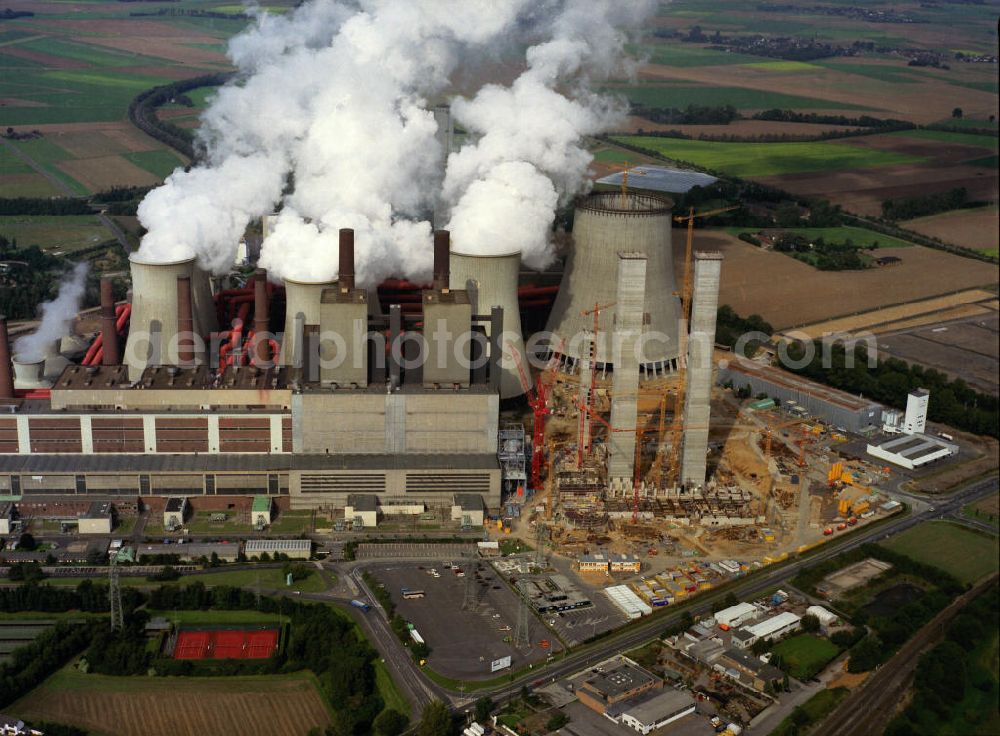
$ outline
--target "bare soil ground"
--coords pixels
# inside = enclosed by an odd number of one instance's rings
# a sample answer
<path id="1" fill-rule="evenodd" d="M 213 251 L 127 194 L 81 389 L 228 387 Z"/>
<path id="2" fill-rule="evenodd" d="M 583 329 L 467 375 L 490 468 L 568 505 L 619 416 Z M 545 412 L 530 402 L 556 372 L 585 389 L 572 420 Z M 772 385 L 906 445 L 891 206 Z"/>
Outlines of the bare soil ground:
<path id="1" fill-rule="evenodd" d="M 819 271 L 786 255 L 757 248 L 721 231 L 704 230 L 695 232 L 695 250 L 718 250 L 724 255 L 719 304 L 728 304 L 741 315 L 759 314 L 777 330 L 816 322 L 967 289 L 988 287 L 997 283 L 1000 273 L 997 266 L 918 246 L 891 250 L 892 254 L 903 259 L 900 264 L 891 268 L 875 268 L 862 271 Z M 683 248 L 675 248 L 675 273 L 682 273 Z M 681 243 L 679 231 L 674 238 Z"/>
<path id="2" fill-rule="evenodd" d="M 1000 233 L 1000 217 L 996 206 L 969 210 L 961 210 L 915 219 L 903 223 L 907 228 L 928 236 L 975 250 L 996 250 L 998 246 L 998 233 Z"/>
<path id="3" fill-rule="evenodd" d="M 217 40 L 206 36 L 178 35 L 174 37 L 157 36 L 117 37 L 96 37 L 90 40 L 94 44 L 136 53 L 149 55 L 195 66 L 227 66 L 228 63 L 224 55 L 210 49 L 192 47 L 187 44 L 196 43 L 211 43 Z"/>
<path id="4" fill-rule="evenodd" d="M 3 50 L 6 55 L 31 61 L 36 62 L 50 68 L 57 69 L 77 69 L 86 68 L 90 66 L 87 62 L 83 61 L 66 58 L 16 46 L 6 46 Z"/>
<path id="5" fill-rule="evenodd" d="M 157 176 L 137 166 L 121 156 L 103 156 L 94 158 L 70 160 L 57 163 L 59 168 L 92 191 L 105 190 L 117 185 L 127 185 L 144 186 L 157 184 L 161 181 Z"/>
<path id="6" fill-rule="evenodd" d="M 953 307 L 993 299 L 995 294 L 988 291 L 973 289 L 945 296 L 909 303 L 805 326 L 795 329 L 796 337 L 818 338 L 826 334 L 848 331 L 873 330 L 879 326 L 920 315 L 934 313 Z M 985 309 L 978 312 L 984 313 Z"/>
<path id="7" fill-rule="evenodd" d="M 111 156 L 129 152 L 129 150 L 118 141 L 99 130 L 91 130 L 50 134 L 46 138 L 68 152 L 75 158 L 90 158 L 104 156 Z"/>
<path id="8" fill-rule="evenodd" d="M 938 324 L 968 317 L 976 317 L 991 314 L 995 309 L 992 305 L 996 303 L 995 299 L 993 302 L 985 302 L 965 305 L 944 310 L 935 313 L 889 323 L 872 328 L 872 332 L 879 334 L 900 330 Z"/>
<path id="9" fill-rule="evenodd" d="M 937 369 L 953 377 L 960 377 L 975 389 L 992 394 L 998 394 L 997 374 L 1000 369 L 1000 354 L 1000 316 L 991 312 L 986 316 L 978 316 L 947 324 L 929 325 L 881 336 L 878 340 L 879 353 Z"/>
<path id="10" fill-rule="evenodd" d="M 827 100 L 832 102 L 861 106 L 880 113 L 880 117 L 897 117 L 925 124 L 948 118 L 955 106 L 961 107 L 968 117 L 985 118 L 996 112 L 996 94 L 951 84 L 946 79 L 981 78 L 979 71 L 965 68 L 972 65 L 956 65 L 953 73 L 940 79 L 929 75 L 927 79 L 904 85 L 863 76 L 819 67 L 814 71 L 800 71 L 778 75 L 769 70 L 728 64 L 721 73 L 719 67 L 675 67 L 650 64 L 640 68 L 640 78 L 652 81 L 692 81 L 714 86 L 722 84 L 769 92 L 780 88 L 782 93 Z"/>

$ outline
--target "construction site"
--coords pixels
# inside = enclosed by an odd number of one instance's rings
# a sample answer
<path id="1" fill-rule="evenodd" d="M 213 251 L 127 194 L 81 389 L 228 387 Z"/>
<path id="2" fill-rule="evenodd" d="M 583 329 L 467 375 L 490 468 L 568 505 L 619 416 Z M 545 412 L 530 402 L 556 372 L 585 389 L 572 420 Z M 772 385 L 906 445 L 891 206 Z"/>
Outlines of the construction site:
<path id="1" fill-rule="evenodd" d="M 131 257 L 131 296 L 117 305 L 105 278 L 96 331 L 87 332 L 87 316 L 77 317 L 75 332 L 38 356 L 10 355 L 6 334 L 0 334 L 0 400 L 9 411 L 0 422 L 0 491 L 25 509 L 43 506 L 64 523 L 96 501 L 157 512 L 181 496 L 198 513 L 227 511 L 248 516 L 253 499 L 269 499 L 278 517 L 286 511 L 321 513 L 335 534 L 377 527 L 407 529 L 406 520 L 441 519 L 468 533 L 484 525 L 491 534 L 515 534 L 570 558 L 598 549 L 675 562 L 684 558 L 774 560 L 862 522 L 881 506 L 874 489 L 883 470 L 856 460 L 855 467 L 836 466 L 835 444 L 847 438 L 793 402 L 742 402 L 719 382 L 723 362 L 732 376 L 743 360 L 716 350 L 715 334 L 722 256 L 695 249 L 695 221 L 723 210 L 675 214 L 667 196 L 629 191 L 625 176 L 620 189 L 580 197 L 562 269 L 538 274 L 522 270 L 520 254 L 472 255 L 439 229 L 433 236 L 433 283 L 417 285 L 394 278 L 368 289 L 354 281 L 354 231 L 341 229 L 337 281 L 274 283 L 263 270 L 212 278 L 193 259 L 165 264 Z M 546 329 L 525 339 L 521 322 L 542 326 Z M 785 381 L 809 383 L 782 372 Z"/>

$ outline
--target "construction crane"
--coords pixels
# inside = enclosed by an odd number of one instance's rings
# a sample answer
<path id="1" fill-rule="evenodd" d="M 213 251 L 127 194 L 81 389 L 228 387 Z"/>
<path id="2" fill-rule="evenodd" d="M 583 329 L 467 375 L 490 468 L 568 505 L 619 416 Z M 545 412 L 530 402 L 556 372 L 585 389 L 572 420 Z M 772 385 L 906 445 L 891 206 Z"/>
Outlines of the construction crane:
<path id="1" fill-rule="evenodd" d="M 797 419 L 781 423 L 773 427 L 768 426 L 765 430 L 765 445 L 764 450 L 765 458 L 768 462 L 771 458 L 772 444 L 772 436 L 773 432 L 777 432 L 792 426 L 800 425 L 803 420 L 798 419 Z"/>
<path id="2" fill-rule="evenodd" d="M 564 341 L 560 341 L 544 371 L 537 378 L 533 391 L 519 350 L 508 342 L 508 348 L 514 359 L 520 382 L 533 413 L 531 480 L 531 487 L 537 491 L 541 488 L 541 473 L 545 460 L 544 436 L 545 416 L 552 414 L 547 401 L 552 382 L 550 376 L 558 362 Z"/>
<path id="3" fill-rule="evenodd" d="M 622 172 L 622 180 L 620 186 L 620 190 L 622 198 L 622 206 L 627 201 L 628 189 L 628 179 L 630 171 L 635 173 L 635 175 L 642 176 L 646 175 L 646 171 L 636 167 L 626 161 L 621 164 L 613 164 L 609 167 Z"/>
<path id="4" fill-rule="evenodd" d="M 674 217 L 675 222 L 687 222 L 687 233 L 684 266 L 684 274 L 681 293 L 681 327 L 679 334 L 678 384 L 675 399 L 674 415 L 671 430 L 671 444 L 667 477 L 668 484 L 676 484 L 679 478 L 680 447 L 682 431 L 684 398 L 686 391 L 686 366 L 687 334 L 692 295 L 692 259 L 694 220 L 737 209 L 738 205 L 696 213 L 691 207 L 688 215 Z"/>
<path id="5" fill-rule="evenodd" d="M 595 414 L 594 399 L 596 392 L 596 383 L 597 347 L 600 313 L 616 304 L 613 302 L 603 304 L 595 303 L 593 308 L 582 312 L 582 316 L 593 316 L 593 330 L 589 353 L 590 383 L 586 398 L 587 411 L 581 411 L 578 426 L 577 467 L 582 469 L 584 456 L 589 455 L 591 448 L 591 437 L 593 429 L 593 424 L 591 417 Z"/>

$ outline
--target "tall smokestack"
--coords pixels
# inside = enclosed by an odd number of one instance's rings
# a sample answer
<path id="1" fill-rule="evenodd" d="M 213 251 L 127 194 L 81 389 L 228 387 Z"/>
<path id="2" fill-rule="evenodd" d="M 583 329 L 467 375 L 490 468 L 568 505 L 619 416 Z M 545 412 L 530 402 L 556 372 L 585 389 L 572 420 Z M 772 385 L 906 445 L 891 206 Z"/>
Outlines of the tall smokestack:
<path id="1" fill-rule="evenodd" d="M 339 286 L 341 290 L 350 290 L 355 288 L 354 242 L 354 230 L 350 228 L 341 228 L 339 231 L 339 267 L 338 276 Z"/>
<path id="2" fill-rule="evenodd" d="M 433 278 L 433 288 L 436 290 L 443 290 L 449 288 L 450 272 L 450 234 L 448 230 L 436 230 L 434 233 L 434 255 Z"/>
<path id="3" fill-rule="evenodd" d="M 9 341 L 6 317 L 0 317 L 0 399 L 9 399 L 14 397 L 14 386 Z"/>
<path id="4" fill-rule="evenodd" d="M 258 365 L 266 365 L 272 360 L 268 338 L 270 309 L 267 291 L 267 280 L 266 269 L 257 269 L 254 278 L 254 310 L 255 354 Z"/>
<path id="5" fill-rule="evenodd" d="M 116 321 L 115 303 L 113 293 L 113 284 L 110 278 L 105 277 L 101 279 L 100 286 L 101 313 L 103 356 L 102 363 L 106 366 L 120 365 L 121 358 Z"/>
<path id="6" fill-rule="evenodd" d="M 188 275 L 177 276 L 177 310 L 178 340 L 177 356 L 179 365 L 191 365 L 195 362 L 194 341 L 193 337 L 194 327 L 192 304 L 191 279 Z"/>

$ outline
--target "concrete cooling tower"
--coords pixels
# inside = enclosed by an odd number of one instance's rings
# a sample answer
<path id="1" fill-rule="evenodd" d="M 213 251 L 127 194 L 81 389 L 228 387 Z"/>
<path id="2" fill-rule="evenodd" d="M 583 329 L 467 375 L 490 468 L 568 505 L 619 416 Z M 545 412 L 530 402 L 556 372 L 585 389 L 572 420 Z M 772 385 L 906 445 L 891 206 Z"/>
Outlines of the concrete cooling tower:
<path id="1" fill-rule="evenodd" d="M 137 381 L 147 365 L 179 365 L 179 323 L 188 319 L 178 313 L 178 277 L 190 278 L 191 300 L 191 324 L 194 332 L 204 338 L 218 329 L 217 320 L 208 273 L 196 267 L 194 258 L 174 262 L 160 263 L 144 261 L 133 254 L 130 258 L 132 281 L 132 307 L 128 337 L 125 348 L 124 362 L 128 367 L 130 381 Z M 204 354 L 197 356 L 199 362 L 204 360 Z"/>
<path id="2" fill-rule="evenodd" d="M 678 324 L 680 305 L 674 278 L 671 239 L 672 202 L 665 198 L 646 194 L 594 193 L 580 200 L 576 206 L 573 230 L 574 246 L 569 255 L 558 295 L 547 323 L 547 330 L 555 334 L 554 341 L 564 340 L 563 357 L 565 368 L 571 371 L 578 369 L 580 360 L 588 358 L 594 316 L 582 314 L 599 305 L 613 304 L 616 300 L 618 254 L 622 252 L 644 255 L 647 263 L 644 305 L 644 332 L 658 334 L 660 339 L 647 339 L 639 362 L 645 371 L 658 373 L 675 370 L 679 353 Z M 598 369 L 613 368 L 612 333 L 618 319 L 616 305 L 600 312 L 597 358 Z"/>
<path id="3" fill-rule="evenodd" d="M 500 397 L 506 399 L 522 395 L 524 391 L 521 385 L 516 361 L 511 350 L 519 351 L 527 373 L 528 365 L 524 353 L 524 347 L 518 302 L 518 280 L 520 268 L 520 252 L 498 255 L 477 255 L 458 252 L 452 249 L 450 261 L 450 289 L 467 290 L 474 315 L 488 315 L 492 307 L 499 306 L 503 308 L 503 330 L 505 343 L 501 362 Z"/>
<path id="4" fill-rule="evenodd" d="M 333 288 L 336 282 L 331 281 L 311 282 L 285 279 L 286 315 L 284 333 L 281 349 L 280 364 L 285 365 L 301 365 L 301 360 L 297 353 L 300 349 L 300 338 L 306 325 L 319 325 L 321 316 L 321 300 L 323 290 Z"/>

